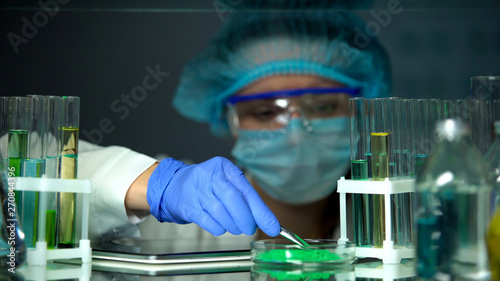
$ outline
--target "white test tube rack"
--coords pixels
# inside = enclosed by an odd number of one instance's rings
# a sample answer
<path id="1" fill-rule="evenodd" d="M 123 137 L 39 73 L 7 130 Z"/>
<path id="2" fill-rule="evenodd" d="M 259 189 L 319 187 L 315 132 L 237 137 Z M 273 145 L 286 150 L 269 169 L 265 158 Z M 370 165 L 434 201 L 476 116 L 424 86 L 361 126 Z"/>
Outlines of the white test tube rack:
<path id="1" fill-rule="evenodd" d="M 92 263 L 83 263 L 80 265 L 72 265 L 59 263 L 51 263 L 44 266 L 26 266 L 20 269 L 20 271 L 25 280 L 34 281 L 38 281 L 69 280 L 90 281 L 92 276 Z"/>
<path id="2" fill-rule="evenodd" d="M 416 268 L 414 260 L 407 260 L 403 262 L 396 264 L 382 264 L 378 261 L 365 263 L 360 263 L 355 265 L 355 276 L 358 278 L 376 279 L 380 279 L 384 281 L 388 281 L 399 280 L 405 278 L 411 278 L 416 276 Z"/>
<path id="3" fill-rule="evenodd" d="M 42 266 L 46 265 L 48 260 L 65 259 L 81 258 L 82 263 L 91 263 L 91 250 L 90 241 L 88 238 L 89 214 L 89 196 L 92 192 L 90 180 L 63 179 L 51 178 L 42 178 L 16 177 L 15 191 L 35 191 L 40 192 L 40 202 L 45 202 L 44 197 L 46 199 L 47 193 L 66 192 L 82 194 L 82 199 L 81 238 L 79 241 L 79 246 L 74 248 L 54 249 L 48 249 L 46 241 L 37 240 L 34 248 L 28 248 L 27 253 L 27 262 L 29 266 Z M 47 207 L 42 204 L 38 210 L 45 213 Z M 39 225 L 43 224 L 38 217 Z"/>
<path id="4" fill-rule="evenodd" d="M 365 258 L 369 257 L 381 259 L 384 264 L 395 264 L 400 263 L 402 259 L 415 258 L 415 251 L 414 247 L 395 247 L 395 242 L 392 238 L 393 228 L 391 217 L 392 213 L 391 202 L 391 195 L 396 194 L 414 192 L 414 179 L 401 179 L 391 180 L 387 178 L 383 181 L 361 180 L 347 180 L 343 176 L 337 183 L 337 192 L 340 193 L 340 227 L 341 235 L 339 241 L 349 241 L 347 234 L 347 216 L 346 193 L 357 194 L 377 194 L 384 195 L 385 217 L 385 239 L 381 248 L 373 247 L 356 247 L 356 257 Z"/>

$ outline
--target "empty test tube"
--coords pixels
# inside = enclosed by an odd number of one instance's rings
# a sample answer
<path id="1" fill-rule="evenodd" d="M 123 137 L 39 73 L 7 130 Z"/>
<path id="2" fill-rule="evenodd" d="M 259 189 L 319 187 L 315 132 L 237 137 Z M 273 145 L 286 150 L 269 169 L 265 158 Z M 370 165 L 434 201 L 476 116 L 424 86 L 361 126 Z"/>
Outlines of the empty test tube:
<path id="1" fill-rule="evenodd" d="M 413 126 L 414 132 L 418 132 L 419 138 L 414 140 L 413 147 L 413 169 L 415 172 L 415 176 L 417 176 L 424 162 L 427 158 L 430 152 L 430 148 L 432 141 L 431 135 L 432 137 L 433 124 L 430 123 L 429 110 L 429 99 L 417 99 L 413 101 L 414 111 Z"/>
<path id="2" fill-rule="evenodd" d="M 405 99 L 401 103 L 401 121 L 402 126 L 399 127 L 401 139 L 400 146 L 401 144 L 401 176 L 405 179 L 413 178 L 414 176 L 412 151 L 413 143 L 416 134 L 412 127 L 414 113 L 413 112 L 413 100 Z M 400 228 L 396 229 L 398 244 L 401 246 L 413 246 L 412 217 L 412 205 L 414 201 L 412 192 L 409 193 L 403 193 L 399 198 L 398 203 L 400 205 L 396 207 L 395 210 L 401 210 L 400 221 Z"/>
<path id="3" fill-rule="evenodd" d="M 401 113 L 401 98 L 395 97 L 387 98 L 388 120 L 387 128 L 388 126 L 390 133 L 389 151 L 390 151 L 388 156 L 389 166 L 389 178 L 394 179 L 401 178 L 401 166 L 400 168 L 401 160 L 401 132 L 400 127 L 402 126 Z"/>
<path id="4" fill-rule="evenodd" d="M 437 142 L 435 138 L 435 133 L 434 135 L 435 128 L 438 123 L 439 122 L 443 120 L 442 105 L 442 100 L 438 99 L 430 99 L 428 100 L 429 106 L 429 121 L 428 121 L 430 126 L 428 127 L 430 131 L 428 133 L 432 141 L 429 146 L 429 154 L 433 151 L 436 146 Z"/>
<path id="5" fill-rule="evenodd" d="M 400 130 L 401 160 L 400 166 L 402 178 L 413 178 L 414 174 L 412 157 L 412 150 L 414 138 L 414 132 L 412 128 L 413 118 L 413 100 L 409 99 L 405 99 L 401 101 L 401 125 L 399 129 Z"/>
<path id="6" fill-rule="evenodd" d="M 470 128 L 473 129 L 472 133 L 472 139 L 480 151 L 484 154 L 493 142 L 494 134 L 494 121 L 499 120 L 496 114 L 500 113 L 500 109 L 498 105 L 500 98 L 500 76 L 475 76 L 471 78 L 471 97 L 478 102 L 478 109 L 474 113 L 474 124 L 471 124 Z M 495 99 L 497 103 L 495 105 Z"/>

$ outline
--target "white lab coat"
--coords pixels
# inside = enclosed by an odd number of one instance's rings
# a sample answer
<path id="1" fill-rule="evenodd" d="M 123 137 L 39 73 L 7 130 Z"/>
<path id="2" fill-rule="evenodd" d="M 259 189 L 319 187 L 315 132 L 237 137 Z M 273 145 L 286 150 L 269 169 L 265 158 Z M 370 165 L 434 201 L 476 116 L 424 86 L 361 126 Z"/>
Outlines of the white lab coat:
<path id="1" fill-rule="evenodd" d="M 79 146 L 78 173 L 78 178 L 91 180 L 92 186 L 92 194 L 90 200 L 90 214 L 89 237 L 92 240 L 109 240 L 121 237 L 137 237 L 140 231 L 136 225 L 142 219 L 134 216 L 128 217 L 126 213 L 124 202 L 128 189 L 135 179 L 149 167 L 155 163 L 156 159 L 135 152 L 127 148 L 115 146 L 103 147 L 92 144 L 84 141 L 80 141 Z"/>

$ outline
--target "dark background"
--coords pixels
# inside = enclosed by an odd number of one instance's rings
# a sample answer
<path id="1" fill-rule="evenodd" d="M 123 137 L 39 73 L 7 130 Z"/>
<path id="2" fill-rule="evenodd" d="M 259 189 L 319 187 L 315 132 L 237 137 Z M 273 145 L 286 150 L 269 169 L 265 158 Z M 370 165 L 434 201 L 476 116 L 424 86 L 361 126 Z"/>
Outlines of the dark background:
<path id="1" fill-rule="evenodd" d="M 7 96 L 34 94 L 53 95 L 72 95 L 81 97 L 81 138 L 103 145 L 122 145 L 152 156 L 167 154 L 176 158 L 200 162 L 217 155 L 230 157 L 232 139 L 221 139 L 211 136 L 206 125 L 182 118 L 170 105 L 183 65 L 205 46 L 211 36 L 220 26 L 225 18 L 211 10 L 182 9 L 134 11 L 113 10 L 101 11 L 79 10 L 65 11 L 61 10 L 36 31 L 26 44 L 19 44 L 17 54 L 9 39 L 8 34 L 21 35 L 25 20 L 32 22 L 38 10 L 26 9 L 2 9 L 0 13 L 0 95 Z M 378 38 L 390 53 L 393 70 L 393 96 L 414 98 L 465 98 L 469 93 L 471 75 L 500 75 L 500 9 L 455 7 L 432 9 L 406 8 L 401 1 L 402 11 L 383 22 L 377 21 L 377 15 L 382 9 L 362 9 L 356 11 L 368 22 L 378 23 Z M 111 109 L 113 102 L 123 106 L 121 95 L 129 95 L 134 87 L 142 85 L 142 80 L 148 73 L 146 67 L 157 68 L 170 74 L 133 107 L 126 116 Z M 102 122 L 107 123 L 107 131 L 99 127 Z"/>

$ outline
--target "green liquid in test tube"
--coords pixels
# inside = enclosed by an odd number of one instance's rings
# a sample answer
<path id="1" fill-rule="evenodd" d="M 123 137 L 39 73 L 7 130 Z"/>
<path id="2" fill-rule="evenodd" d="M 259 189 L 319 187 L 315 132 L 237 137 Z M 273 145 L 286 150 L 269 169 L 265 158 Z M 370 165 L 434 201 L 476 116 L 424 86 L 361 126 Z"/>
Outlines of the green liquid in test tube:
<path id="1" fill-rule="evenodd" d="M 26 159 L 27 155 L 27 148 L 28 130 L 9 130 L 8 153 L 8 159 L 9 171 L 14 173 L 15 177 L 19 177 L 23 176 L 23 163 Z M 23 196 L 21 192 L 15 190 L 15 200 L 17 208 L 19 221 L 22 227 L 23 225 L 22 217 L 23 211 Z"/>
<path id="2" fill-rule="evenodd" d="M 8 154 L 7 149 L 8 145 L 9 117 L 9 111 L 10 101 L 9 103 L 10 97 L 0 97 L 0 155 L 2 155 L 1 160 L 0 158 L 0 163 L 5 170 L 8 166 Z"/>
<path id="3" fill-rule="evenodd" d="M 59 178 L 59 169 L 61 149 L 60 148 L 60 141 L 57 137 L 60 135 L 62 107 L 62 98 L 59 96 L 44 96 L 44 116 L 46 120 L 47 129 L 44 132 L 43 140 L 44 144 L 43 148 L 44 152 L 45 166 L 45 177 L 50 178 Z M 47 248 L 52 249 L 57 248 L 59 221 L 57 202 L 59 193 L 43 193 L 40 201 L 45 213 L 39 213 L 39 221 L 44 222 L 45 230 L 40 230 L 39 235 L 40 240 L 44 239 L 47 243 Z"/>
<path id="4" fill-rule="evenodd" d="M 9 173 L 13 173 L 15 177 L 20 177 L 24 176 L 23 165 L 28 156 L 28 129 L 29 99 L 26 97 L 10 97 L 8 102 L 9 104 L 8 137 L 7 146 L 7 153 Z M 23 226 L 22 215 L 25 208 L 23 205 L 23 193 L 15 190 L 15 201 L 18 211 L 18 219 L 21 226 Z M 31 206 L 27 206 L 25 207 L 30 208 Z"/>
<path id="5" fill-rule="evenodd" d="M 56 243 L 57 231 L 56 227 L 57 223 L 57 215 L 55 210 L 47 210 L 46 213 L 46 221 L 45 238 L 49 249 L 54 248 L 55 248 Z"/>
<path id="6" fill-rule="evenodd" d="M 368 180 L 368 160 L 351 160 L 351 175 L 352 179 L 357 180 Z"/>
<path id="7" fill-rule="evenodd" d="M 353 194 L 353 206 L 354 238 L 356 246 L 371 246 L 372 240 L 370 235 L 372 227 L 371 221 L 372 223 L 370 208 L 371 202 L 369 194 Z M 353 180 L 368 180 L 368 160 L 351 160 L 351 175 Z"/>
<path id="8" fill-rule="evenodd" d="M 23 176 L 22 162 L 27 158 L 27 150 L 28 130 L 19 130 L 13 129 L 9 131 L 8 152 L 9 158 L 8 156 L 9 162 L 9 170 L 13 172 L 17 178 L 18 177 Z"/>

